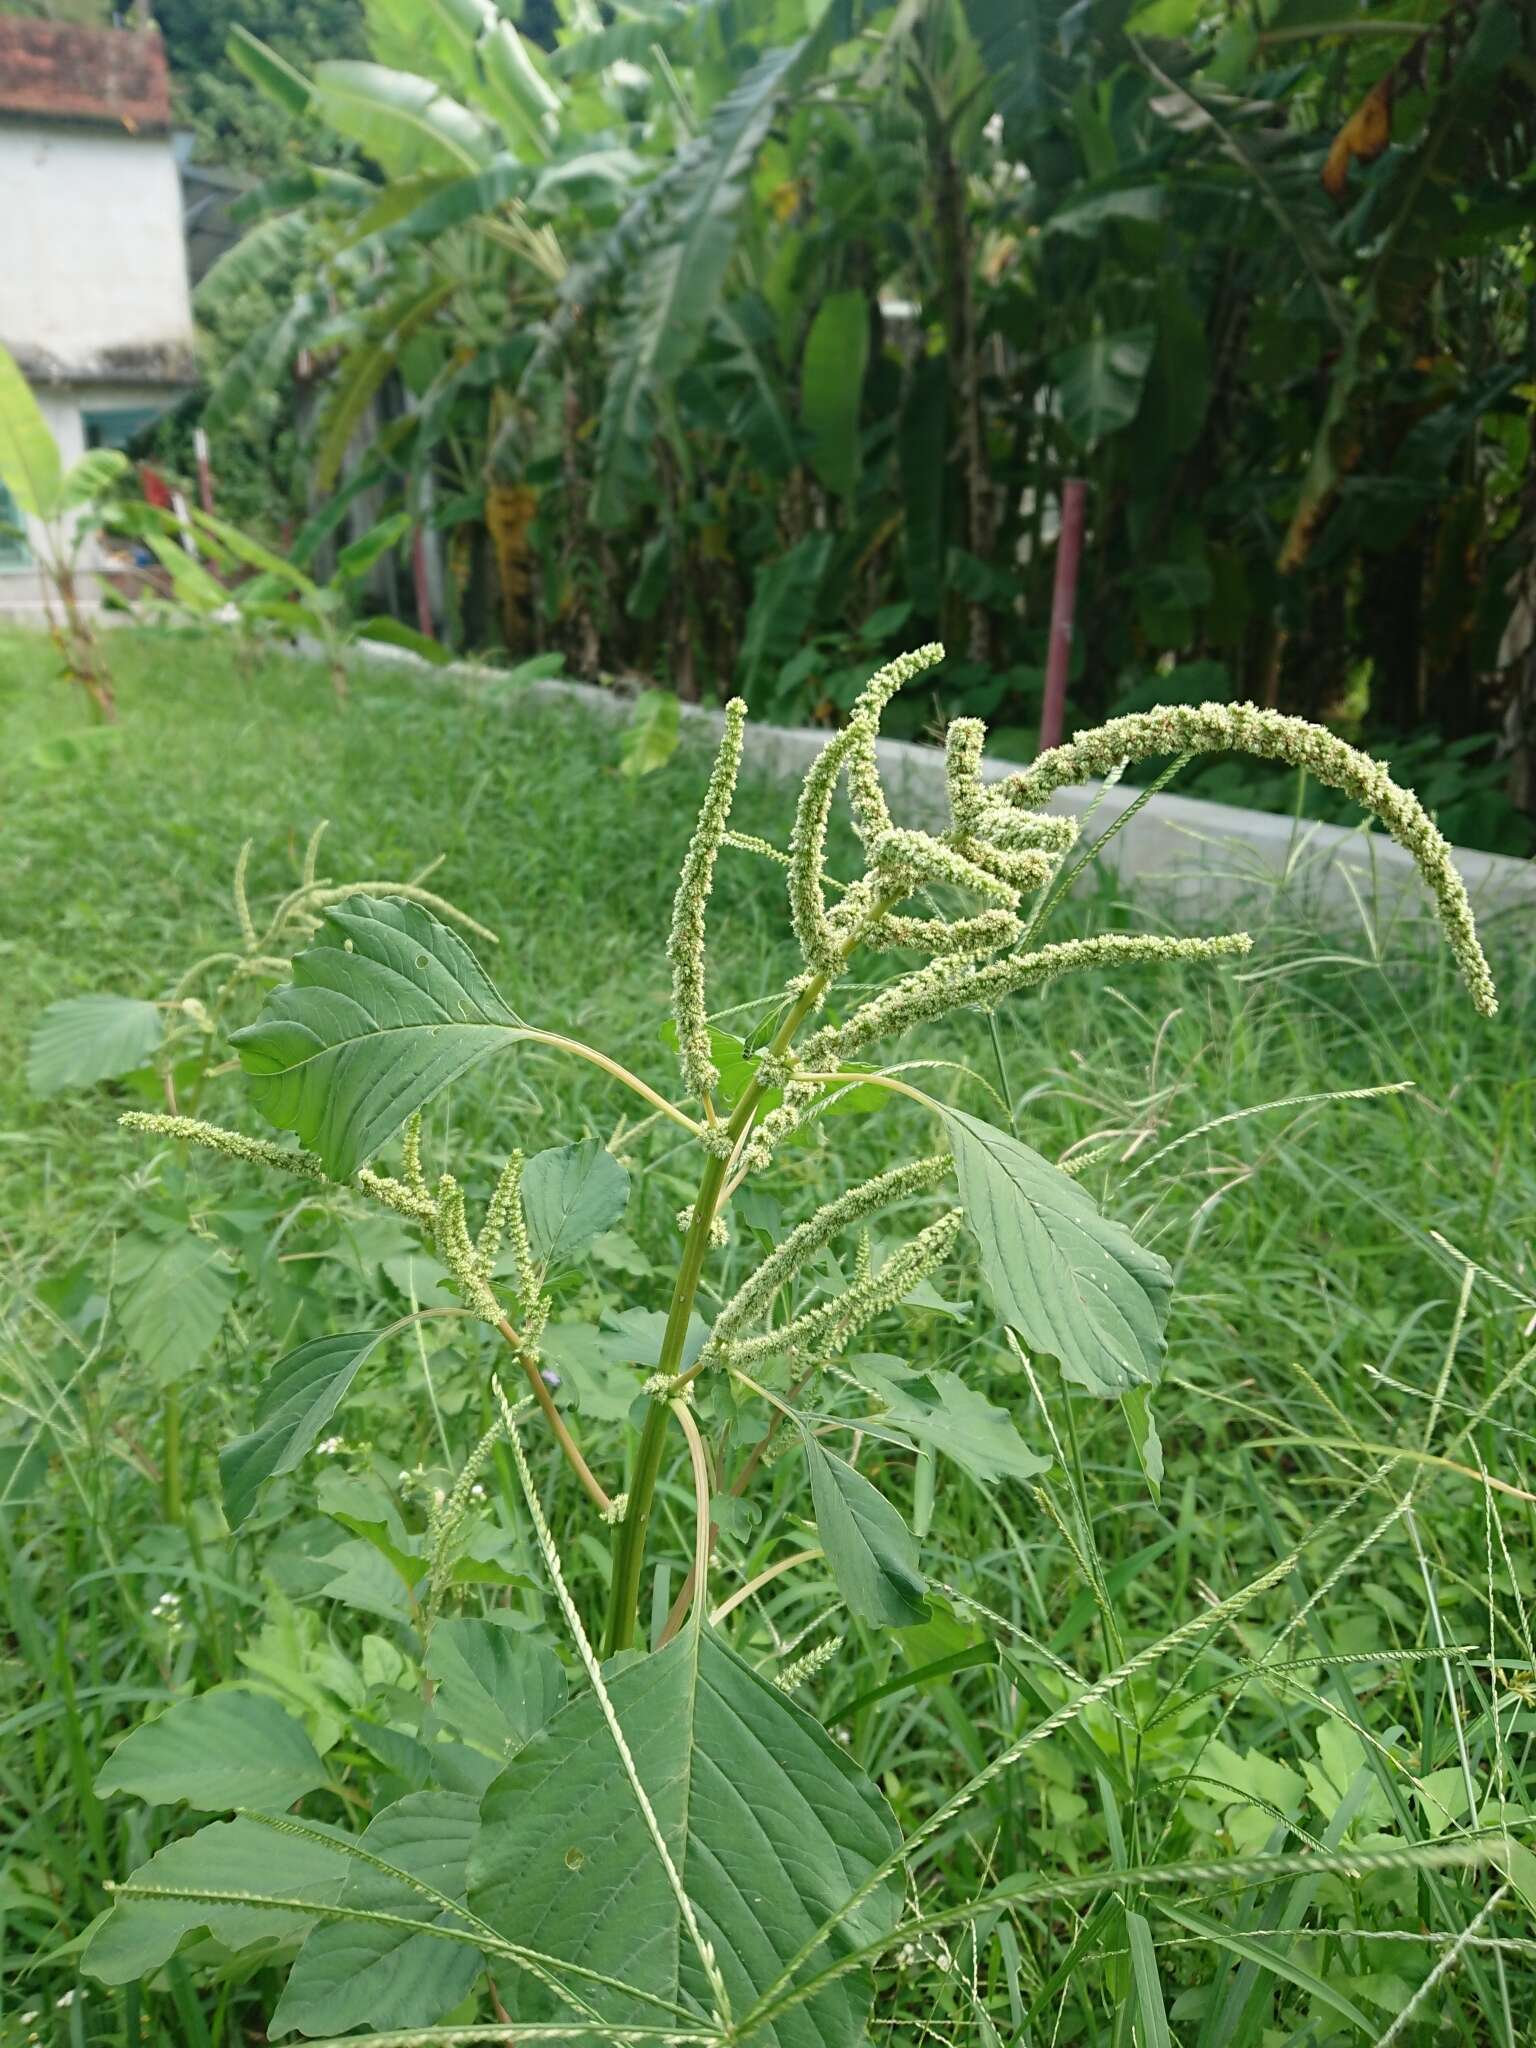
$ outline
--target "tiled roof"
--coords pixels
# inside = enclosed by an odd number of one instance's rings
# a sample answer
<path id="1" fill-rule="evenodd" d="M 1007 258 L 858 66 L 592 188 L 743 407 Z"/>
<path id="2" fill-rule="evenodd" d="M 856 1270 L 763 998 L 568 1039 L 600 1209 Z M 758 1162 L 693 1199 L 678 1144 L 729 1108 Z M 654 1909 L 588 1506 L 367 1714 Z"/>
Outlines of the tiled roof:
<path id="1" fill-rule="evenodd" d="M 0 18 L 0 118 L 27 117 L 105 125 L 133 132 L 164 132 L 171 120 L 168 74 L 161 39 L 156 31 L 103 29 L 37 20 Z"/>

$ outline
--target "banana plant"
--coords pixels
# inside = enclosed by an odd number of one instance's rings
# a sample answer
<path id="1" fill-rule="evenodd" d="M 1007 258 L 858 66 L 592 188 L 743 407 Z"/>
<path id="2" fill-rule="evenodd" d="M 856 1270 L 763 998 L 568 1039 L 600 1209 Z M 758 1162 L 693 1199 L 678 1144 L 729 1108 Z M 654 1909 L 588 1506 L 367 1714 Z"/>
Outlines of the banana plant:
<path id="1" fill-rule="evenodd" d="M 0 481 L 28 525 L 18 530 L 21 539 L 36 551 L 51 632 L 68 678 L 80 687 L 97 718 L 106 723 L 115 719 L 115 697 L 109 672 L 88 610 L 82 604 L 78 578 L 82 553 L 101 524 L 106 501 L 129 467 L 126 457 L 117 449 L 88 450 L 67 468 L 35 397 L 13 356 L 0 344 Z"/>
<path id="2" fill-rule="evenodd" d="M 253 639 L 274 638 L 313 645 L 324 660 L 339 702 L 347 697 L 347 656 L 360 640 L 396 645 L 438 666 L 452 659 L 451 651 L 431 637 L 388 615 L 360 615 L 355 607 L 360 587 L 375 566 L 411 533 L 411 514 L 397 511 L 339 550 L 334 575 L 324 584 L 241 529 L 204 511 L 188 511 L 185 518 L 145 504 L 121 511 L 117 524 L 144 541 L 168 576 L 169 592 L 140 606 L 145 615 L 232 624 Z"/>

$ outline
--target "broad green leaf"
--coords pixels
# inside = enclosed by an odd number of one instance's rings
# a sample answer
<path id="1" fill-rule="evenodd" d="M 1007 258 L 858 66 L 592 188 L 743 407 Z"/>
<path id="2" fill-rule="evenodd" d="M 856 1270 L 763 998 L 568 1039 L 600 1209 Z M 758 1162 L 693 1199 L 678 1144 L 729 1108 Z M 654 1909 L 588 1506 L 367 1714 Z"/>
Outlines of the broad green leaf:
<path id="1" fill-rule="evenodd" d="M 19 365 L 4 346 L 0 344 L 0 483 L 7 488 L 22 512 L 46 519 L 56 514 L 63 473 L 58 448 Z"/>
<path id="2" fill-rule="evenodd" d="M 410 532 L 413 522 L 410 512 L 401 511 L 380 521 L 366 533 L 342 547 L 337 553 L 336 570 L 339 577 L 349 579 L 363 576 L 387 553 L 394 549 Z"/>
<path id="3" fill-rule="evenodd" d="M 801 378 L 801 419 L 811 438 L 811 463 L 819 478 L 830 491 L 850 498 L 857 487 L 861 459 L 859 416 L 869 345 L 869 306 L 863 291 L 834 292 L 822 301 L 806 339 Z"/>
<path id="4" fill-rule="evenodd" d="M 671 204 L 663 226 L 637 262 L 631 257 L 623 318 L 600 421 L 593 516 L 601 526 L 621 524 L 647 480 L 646 452 L 654 425 L 652 395 L 658 380 L 676 378 L 692 361 L 709 329 L 737 241 L 738 221 L 753 164 L 807 45 L 805 41 L 766 51 L 736 86 L 715 105 L 697 147 L 668 182 L 665 193 Z"/>
<path id="5" fill-rule="evenodd" d="M 113 1308 L 131 1352 L 160 1385 L 171 1384 L 198 1366 L 215 1343 L 235 1291 L 235 1280 L 220 1244 L 188 1231 L 166 1239 L 137 1233 L 118 1241 Z"/>
<path id="6" fill-rule="evenodd" d="M 164 1033 L 161 1012 L 152 1002 L 102 993 L 64 999 L 45 1008 L 33 1031 L 28 1053 L 27 1082 L 33 1095 L 46 1096 L 131 1072 L 147 1064 L 160 1044 Z"/>
<path id="7" fill-rule="evenodd" d="M 295 1963 L 269 2029 L 273 2037 L 295 2030 L 310 2035 L 344 2033 L 365 2025 L 403 2029 L 430 2026 L 465 1998 L 485 1963 L 475 1948 L 426 1933 L 412 1934 L 398 1926 L 350 1919 L 323 1922 L 310 1933 Z M 388 1871 L 332 1851 L 332 1861 L 342 1865 L 345 1880 L 335 1903 L 355 1911 L 387 1914 L 433 1927 L 464 1928 L 463 1919 L 417 1889 L 423 1884 L 453 1902 L 463 1902 L 466 1858 L 480 1826 L 476 1799 L 432 1789 L 407 1795 L 374 1816 L 359 1840 L 358 1848 L 391 1867 Z"/>
<path id="8" fill-rule="evenodd" d="M 1138 185 L 1089 193 L 1070 201 L 1050 214 L 1043 224 L 1042 232 L 1084 238 L 1092 236 L 1107 222 L 1154 222 L 1161 218 L 1165 203 L 1165 190 L 1157 185 Z"/>
<path id="9" fill-rule="evenodd" d="M 1141 1246 L 1122 1225 L 1103 1216 L 1087 1191 L 1021 1141 L 959 1110 L 945 1110 L 967 1222 L 981 1248 L 982 1268 L 1001 1316 L 1030 1345 L 1055 1357 L 1068 1377 L 1101 1395 L 1116 1395 L 1135 1385 L 1154 1383 L 1160 1373 L 1173 1275 L 1165 1260 Z"/>
<path id="10" fill-rule="evenodd" d="M 183 1800 L 202 1811 L 222 1811 L 238 1807 L 277 1812 L 326 1782 L 326 1772 L 303 1726 L 268 1696 L 232 1690 L 218 1690 L 175 1703 L 161 1716 L 132 1731 L 118 1746 L 94 1780 L 98 1795 L 124 1791 L 157 1805 Z"/>
<path id="11" fill-rule="evenodd" d="M 681 716 L 679 700 L 672 691 L 648 689 L 637 698 L 630 718 L 622 734 L 620 772 L 631 780 L 641 778 L 665 766 L 679 745 Z"/>
<path id="12" fill-rule="evenodd" d="M 1057 383 L 1063 424 L 1085 451 L 1093 449 L 1104 437 L 1129 425 L 1136 417 L 1156 344 L 1156 328 L 1143 326 L 1110 335 L 1100 335 L 1053 358 L 1050 367 Z"/>
<path id="13" fill-rule="evenodd" d="M 227 59 L 275 104 L 292 116 L 305 114 L 310 104 L 313 90 L 308 80 L 294 67 L 239 23 L 233 23 L 226 47 Z"/>
<path id="14" fill-rule="evenodd" d="M 248 1818 L 214 1822 L 168 1844 L 132 1874 L 115 1895 L 112 1909 L 93 1929 L 85 1949 L 84 1969 L 107 1984 L 124 1984 L 148 1975 L 170 1959 L 186 1934 L 203 1928 L 231 1952 L 292 1938 L 313 1926 L 316 1915 L 300 1906 L 288 1911 L 220 1900 L 166 1899 L 134 1896 L 135 1887 L 158 1887 L 176 1891 L 251 1892 L 312 1903 L 316 1910 L 338 1898 L 349 1868 L 339 1853 L 313 1838 L 280 1833 Z M 323 1836 L 340 1832 L 312 1823 Z"/>
<path id="15" fill-rule="evenodd" d="M 293 982 L 271 993 L 257 1022 L 232 1035 L 258 1107 L 275 1125 L 295 1131 L 337 1178 L 348 1178 L 418 1108 L 485 1058 L 521 1039 L 525 1030 L 463 942 L 421 906 L 393 898 L 356 897 L 326 911 L 322 936 L 293 961 Z"/>
<path id="16" fill-rule="evenodd" d="M 937 1369 L 900 1384 L 877 1373 L 860 1370 L 862 1378 L 889 1403 L 882 1419 L 915 1441 L 943 1453 L 985 1485 L 1003 1478 L 1028 1480 L 1048 1469 L 1051 1461 L 1032 1452 L 1019 1435 L 1011 1416 L 951 1373 Z"/>
<path id="17" fill-rule="evenodd" d="M 344 1399 L 358 1370 L 389 1331 L 342 1333 L 314 1339 L 286 1355 L 271 1369 L 258 1396 L 252 1432 L 232 1442 L 218 1457 L 226 1520 L 232 1529 L 239 1527 L 250 1513 L 262 1485 L 270 1478 L 294 1469 L 318 1439 L 324 1426 Z"/>
<path id="18" fill-rule="evenodd" d="M 546 1267 L 571 1261 L 601 1232 L 612 1228 L 624 1215 L 629 1199 L 629 1175 L 597 1137 L 538 1153 L 527 1162 L 520 1191 L 534 1259 Z"/>
<path id="19" fill-rule="evenodd" d="M 907 1627 L 922 1621 L 926 1615 L 925 1582 L 918 1566 L 916 1543 L 896 1509 L 869 1481 L 842 1460 L 829 1455 L 812 1436 L 805 1439 L 817 1528 L 831 1571 L 850 1610 L 860 1619 L 880 1626 Z"/>
<path id="20" fill-rule="evenodd" d="M 89 505 L 100 499 L 132 469 L 129 459 L 122 450 L 115 448 L 99 448 L 85 451 L 72 465 L 62 478 L 58 496 L 58 510 L 64 511 Z"/>
<path id="21" fill-rule="evenodd" d="M 565 1704 L 567 1685 L 564 1669 L 553 1649 L 543 1641 L 476 1617 L 441 1620 L 433 1630 L 423 1668 L 436 1684 L 433 1706 L 438 1719 L 469 1743 L 501 1760 L 534 1736 Z"/>
<path id="22" fill-rule="evenodd" d="M 435 667 L 447 667 L 457 658 L 453 649 L 402 621 L 380 615 L 362 621 L 357 628 L 356 638 L 403 648 Z"/>
<path id="23" fill-rule="evenodd" d="M 900 1831 L 875 1786 L 819 1725 L 709 1633 L 689 1627 L 665 1649 L 618 1670 L 607 1687 L 664 1840 L 739 2014 L 748 2009 L 800 1949 L 898 1846 Z M 470 1906 L 504 1935 L 661 1997 L 712 2004 L 692 1941 L 596 1700 L 586 1693 L 510 1763 L 482 1803 L 482 1834 L 469 1862 Z M 862 1970 L 831 1982 L 752 2036 L 764 2048 L 853 2048 L 864 2042 L 872 1985 Z M 842 1920 L 804 1971 L 888 1934 L 900 1913 L 901 1883 L 893 1874 Z M 588 1981 L 586 1994 L 610 2022 L 655 2023 L 656 2009 Z M 532 2018 L 533 1999 L 521 1985 L 500 1984 L 504 1998 L 528 2002 L 514 2016 Z"/>
<path id="24" fill-rule="evenodd" d="M 441 91 L 432 80 L 356 59 L 327 60 L 316 67 L 312 88 L 315 107 L 336 131 L 361 145 L 393 177 L 425 169 L 478 169 L 494 152 L 494 134 L 478 116 Z"/>
<path id="25" fill-rule="evenodd" d="M 965 19 L 975 39 L 992 104 L 1009 124 L 1040 114 L 1048 105 L 1045 71 L 1048 44 L 1054 32 L 1060 0 L 963 0 Z"/>

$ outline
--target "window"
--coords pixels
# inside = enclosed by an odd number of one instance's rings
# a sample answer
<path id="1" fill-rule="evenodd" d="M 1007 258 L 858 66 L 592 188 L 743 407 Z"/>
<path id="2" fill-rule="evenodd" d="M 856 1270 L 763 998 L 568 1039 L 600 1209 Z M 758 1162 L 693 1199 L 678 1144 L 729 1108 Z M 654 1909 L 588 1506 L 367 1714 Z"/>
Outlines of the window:
<path id="1" fill-rule="evenodd" d="M 4 485 L 0 483 L 0 570 L 27 566 L 31 558 L 19 509 Z"/>
<path id="2" fill-rule="evenodd" d="M 122 448 L 138 432 L 159 417 L 162 409 L 154 406 L 136 406 L 84 411 L 82 416 L 86 448 L 92 450 L 109 447 Z"/>

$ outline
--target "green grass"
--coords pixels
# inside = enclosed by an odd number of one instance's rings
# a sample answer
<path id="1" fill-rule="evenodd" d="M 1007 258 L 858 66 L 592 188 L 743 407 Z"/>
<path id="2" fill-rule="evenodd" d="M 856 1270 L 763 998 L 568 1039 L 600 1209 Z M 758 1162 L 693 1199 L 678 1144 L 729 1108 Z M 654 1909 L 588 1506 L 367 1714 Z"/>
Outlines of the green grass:
<path id="1" fill-rule="evenodd" d="M 960 1027 L 889 1056 L 956 1061 L 919 1079 L 997 1117 L 996 1089 L 1039 1150 L 1112 1148 L 1088 1182 L 1178 1269 L 1168 1372 L 1155 1404 L 1167 1471 L 1152 1499 L 1121 1415 L 1012 1358 L 962 1267 L 942 1287 L 963 1312 L 894 1319 L 880 1337 L 985 1389 L 1058 1464 L 1037 1489 L 923 1473 L 867 1444 L 861 1457 L 921 1527 L 925 1567 L 954 1609 L 903 1643 L 852 1624 L 815 1564 L 787 1573 L 732 1617 L 742 1653 L 770 1664 L 834 1637 L 839 1651 L 802 1695 L 876 1774 L 906 1828 L 1067 1697 L 1226 1600 L 1300 1542 L 1302 1569 L 1235 1617 L 1181 1642 L 1000 1776 L 913 1859 L 913 1901 L 937 1915 L 1014 1878 L 1040 1891 L 923 1938 L 881 1972 L 876 2040 L 1263 2048 L 1390 2039 L 1406 2045 L 1527 2042 L 1536 2026 L 1536 1862 L 1518 1846 L 1477 1869 L 1417 1869 L 1413 1845 L 1465 1830 L 1469 1783 L 1481 1822 L 1530 1840 L 1536 1655 L 1532 1639 L 1533 991 L 1528 922 L 1488 934 L 1505 1011 L 1482 1025 L 1421 924 L 1320 937 L 1282 896 L 1253 903 L 1254 955 L 1234 972 L 1141 972 L 1117 988 L 1071 981 Z M 184 1161 L 117 1131 L 121 1090 L 33 1101 L 23 1083 L 27 1035 L 47 1002 L 94 988 L 156 997 L 232 932 L 231 870 L 249 836 L 253 895 L 269 903 L 290 883 L 314 823 L 330 817 L 321 870 L 340 879 L 408 875 L 441 853 L 434 885 L 501 936 L 486 965 L 520 1012 L 605 1046 L 658 1086 L 670 1086 L 661 939 L 705 764 L 689 753 L 638 785 L 616 774 L 617 738 L 572 716 L 402 678 L 361 677 L 343 709 L 318 671 L 270 660 L 243 674 L 222 642 L 114 635 L 123 723 L 89 732 L 35 641 L 0 641 L 0 807 L 4 836 L 0 1288 L 0 1553 L 7 1637 L 0 1669 L 0 2042 L 219 2044 L 258 2040 L 274 1973 L 195 1948 L 142 1989 L 110 1994 L 77 1974 L 73 1942 L 178 1816 L 96 1799 L 90 1781 L 113 1740 L 159 1701 L 235 1676 L 271 1687 L 318 1722 L 343 1699 L 370 1622 L 318 1593 L 322 1525 L 292 1481 L 237 1544 L 222 1529 L 212 1462 L 280 1349 L 283 1315 L 336 1328 L 377 1299 L 400 1249 L 223 1161 Z M 150 1213 L 194 1215 L 261 1277 L 238 1295 L 213 1353 L 174 1389 L 146 1384 L 111 1307 L 117 1244 Z M 483 1184 L 508 1146 L 614 1133 L 627 1105 L 592 1071 L 541 1053 L 512 1057 L 432 1112 L 429 1146 Z M 483 1412 L 483 1365 L 471 1347 L 396 1356 L 343 1422 L 352 1464 L 434 1471 L 442 1432 L 462 1456 Z M 777 871 L 728 857 L 712 914 L 722 1004 L 764 1000 L 793 968 Z M 606 1280 L 656 1307 L 695 1168 L 655 1131 L 625 1141 L 639 1190 Z M 875 1118 L 837 1119 L 766 1185 L 786 1216 L 929 1134 L 918 1109 L 898 1103 Z M 1096 1872 L 1310 1847 L 1388 1852 L 1397 1868 L 1234 1885 L 1217 1877 L 1064 1891 Z M 724 1543 L 716 1596 L 808 1541 L 797 1459 L 763 1474 L 756 1524 Z M 599 1612 L 606 1556 L 561 1465 L 542 1464 L 578 1599 Z M 691 1495 L 671 1467 L 651 1551 L 663 1604 L 686 1559 Z M 785 840 L 788 793 L 749 784 L 734 823 Z M 1067 924 L 1157 922 L 1155 899 L 1118 903 L 1107 887 Z M 1401 1080 L 1411 1093 L 1241 1113 L 1286 1097 Z M 586 1449 L 617 1486 L 621 1425 L 578 1416 Z M 258 1129 L 231 1076 L 213 1082 L 198 1112 Z M 912 1670 L 965 1649 L 979 1661 L 911 1683 Z M 163 1593 L 180 1597 L 179 1627 L 153 1612 Z"/>

